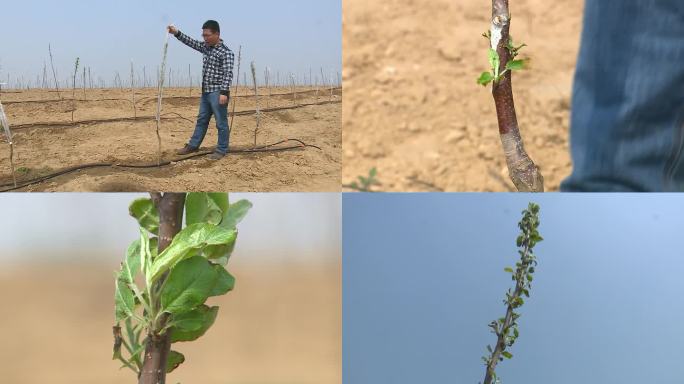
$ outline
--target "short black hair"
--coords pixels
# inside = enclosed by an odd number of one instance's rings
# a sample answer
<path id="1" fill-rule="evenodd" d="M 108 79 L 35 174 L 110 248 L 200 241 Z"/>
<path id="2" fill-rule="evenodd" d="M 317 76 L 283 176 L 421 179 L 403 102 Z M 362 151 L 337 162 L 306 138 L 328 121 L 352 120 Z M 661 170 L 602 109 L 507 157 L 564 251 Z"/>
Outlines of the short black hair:
<path id="1" fill-rule="evenodd" d="M 202 29 L 208 29 L 215 33 L 220 33 L 220 27 L 218 22 L 214 20 L 208 20 L 203 24 Z"/>

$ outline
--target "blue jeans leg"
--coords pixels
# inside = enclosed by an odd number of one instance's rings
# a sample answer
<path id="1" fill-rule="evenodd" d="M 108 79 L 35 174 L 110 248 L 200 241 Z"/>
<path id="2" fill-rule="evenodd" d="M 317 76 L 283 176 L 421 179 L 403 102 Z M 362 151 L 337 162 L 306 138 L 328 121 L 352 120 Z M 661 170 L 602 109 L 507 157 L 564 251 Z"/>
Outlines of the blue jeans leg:
<path id="1" fill-rule="evenodd" d="M 195 129 L 193 134 L 188 145 L 193 148 L 199 148 L 206 134 L 208 127 L 209 122 L 213 112 L 213 109 L 210 102 L 210 93 L 202 93 L 200 101 L 200 106 Z"/>
<path id="2" fill-rule="evenodd" d="M 560 186 L 562 191 L 663 191 L 684 189 L 684 64 L 684 0 L 586 0 L 582 35 L 573 88 L 570 135 L 573 172 Z"/>
<path id="3" fill-rule="evenodd" d="M 221 105 L 220 102 L 220 92 L 209 93 L 211 108 L 215 119 L 218 132 L 218 139 L 217 146 L 215 151 L 219 153 L 225 154 L 228 152 L 229 140 L 229 127 L 227 118 L 228 114 L 227 111 L 228 103 Z"/>

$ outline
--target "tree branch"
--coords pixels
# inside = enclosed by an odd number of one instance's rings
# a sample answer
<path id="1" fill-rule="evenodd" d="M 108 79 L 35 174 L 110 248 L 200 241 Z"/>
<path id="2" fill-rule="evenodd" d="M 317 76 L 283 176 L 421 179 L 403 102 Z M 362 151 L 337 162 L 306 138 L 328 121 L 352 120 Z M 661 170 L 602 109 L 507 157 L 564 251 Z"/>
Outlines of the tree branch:
<path id="1" fill-rule="evenodd" d="M 512 71 L 506 71 L 502 78 L 498 81 L 493 82 L 492 92 L 496 107 L 499 130 L 510 178 L 518 190 L 522 192 L 544 192 L 543 178 L 538 168 L 525 151 L 519 129 L 515 109 L 512 90 Z M 499 73 L 503 73 L 511 56 L 508 47 L 509 43 L 510 15 L 508 7 L 508 0 L 492 0 L 492 17 L 490 35 L 491 48 L 497 52 L 500 58 L 499 67 Z"/>

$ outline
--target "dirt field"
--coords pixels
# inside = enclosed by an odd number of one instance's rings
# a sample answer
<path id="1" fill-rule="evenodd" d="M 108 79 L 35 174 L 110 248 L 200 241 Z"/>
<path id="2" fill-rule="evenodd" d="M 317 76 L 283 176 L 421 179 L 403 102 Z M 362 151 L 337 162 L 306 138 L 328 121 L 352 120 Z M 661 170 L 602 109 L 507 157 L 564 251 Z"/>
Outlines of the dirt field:
<path id="1" fill-rule="evenodd" d="M 319 97 L 310 88 L 298 90 L 297 104 L 319 104 L 292 108 L 296 104 L 288 88 L 271 89 L 268 107 L 283 109 L 262 113 L 257 145 L 266 145 L 293 137 L 320 148 L 297 149 L 284 152 L 234 153 L 217 162 L 201 157 L 178 162 L 159 168 L 122 168 L 104 167 L 81 170 L 21 189 L 25 191 L 137 191 L 158 190 L 189 191 L 225 190 L 238 191 L 340 191 L 341 174 L 341 90 L 336 90 L 331 102 L 330 91 L 321 91 Z M 67 168 L 92 163 L 141 164 L 157 164 L 156 107 L 156 89 L 136 89 L 137 119 L 132 119 L 134 113 L 130 90 L 110 89 L 88 90 L 84 98 L 82 90 L 77 90 L 75 103 L 71 91 L 62 92 L 62 97 L 70 100 L 59 101 L 55 91 L 41 90 L 3 93 L 2 98 L 14 136 L 14 159 L 19 181 L 29 180 Z M 199 106 L 199 89 L 165 89 L 162 113 L 161 135 L 163 160 L 179 159 L 174 150 L 182 147 L 192 135 Z M 231 132 L 231 150 L 252 148 L 255 123 L 255 101 L 245 88 L 238 91 L 236 113 Z M 0 148 L 0 184 L 3 191 L 12 182 L 9 159 L 9 148 L 3 139 Z M 201 149 L 211 151 L 216 144 L 217 133 L 213 117 Z M 266 99 L 261 97 L 260 109 L 266 108 Z M 295 141 L 280 146 L 298 145 Z M 265 89 L 260 89 L 261 96 L 268 93 Z"/>
<path id="2" fill-rule="evenodd" d="M 376 190 L 400 191 L 508 191 L 514 188 L 509 180 L 499 138 L 491 89 L 475 84 L 479 74 L 488 69 L 487 54 L 488 41 L 480 35 L 490 28 L 491 1 L 422 0 L 390 0 L 381 2 L 346 0 L 343 4 L 343 83 L 344 87 L 343 134 L 343 183 L 349 183 L 358 175 L 367 175 L 370 168 L 377 167 L 380 184 Z M 538 0 L 511 1 L 512 27 L 511 33 L 516 42 L 527 43 L 520 56 L 531 58 L 531 68 L 515 74 L 512 80 L 519 123 L 528 153 L 541 168 L 547 190 L 555 191 L 571 170 L 568 142 L 568 129 L 571 88 L 581 29 L 583 2 L 579 0 L 544 1 Z"/>
<path id="3" fill-rule="evenodd" d="M 210 299 L 212 305 L 220 305 L 218 318 L 210 330 L 195 342 L 173 344 L 173 348 L 185 354 L 187 360 L 166 379 L 168 383 L 224 384 L 228 383 L 341 384 L 341 272 L 338 264 L 309 264 L 261 265 L 236 263 L 229 269 L 236 277 L 236 289 L 225 296 Z M 0 297 L 4 307 L 0 322 L 4 337 L 0 346 L 0 373 L 5 383 L 22 384 L 47 383 L 62 384 L 121 384 L 138 382 L 133 372 L 119 369 L 120 364 L 112 360 L 113 286 L 112 272 L 118 266 L 114 262 L 110 264 L 49 264 L 13 266 L 3 265 L 0 271 Z"/>

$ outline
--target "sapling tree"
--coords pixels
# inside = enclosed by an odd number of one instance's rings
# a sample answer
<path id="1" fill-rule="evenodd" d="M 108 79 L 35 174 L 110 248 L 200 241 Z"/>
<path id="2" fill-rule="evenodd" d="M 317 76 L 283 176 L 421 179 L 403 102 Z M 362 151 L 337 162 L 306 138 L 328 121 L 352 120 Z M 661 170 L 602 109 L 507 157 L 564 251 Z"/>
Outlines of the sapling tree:
<path id="1" fill-rule="evenodd" d="M 259 129 L 260 123 L 260 112 L 259 105 L 258 90 L 256 76 L 256 68 L 255 63 L 253 60 L 251 63 L 251 71 L 253 82 L 253 86 L 255 98 L 256 113 L 255 114 L 256 122 L 256 126 L 254 132 L 254 146 L 256 147 L 257 138 L 257 134 Z"/>
<path id="2" fill-rule="evenodd" d="M 506 307 L 506 312 L 504 316 L 490 323 L 491 332 L 496 335 L 497 340 L 494 346 L 487 345 L 488 355 L 482 357 L 486 367 L 486 372 L 483 384 L 499 383 L 495 370 L 498 363 L 504 359 L 511 359 L 513 355 L 506 349 L 513 345 L 519 336 L 517 319 L 521 316 L 517 311 L 524 303 L 523 295 L 529 299 L 529 292 L 537 264 L 536 257 L 533 253 L 533 247 L 539 242 L 543 240 L 537 229 L 539 225 L 539 205 L 530 202 L 527 208 L 522 212 L 523 216 L 518 225 L 521 231 L 516 240 L 516 244 L 519 248 L 520 259 L 516 264 L 515 269 L 507 266 L 504 270 L 511 274 L 511 278 L 515 283 L 515 287 L 508 289 L 504 303 Z"/>
<path id="3" fill-rule="evenodd" d="M 9 123 L 5 113 L 4 108 L 0 101 L 0 129 L 4 132 L 10 148 L 10 156 L 9 156 L 12 175 L 14 185 L 16 188 L 17 184 L 15 173 L 13 158 L 13 141 Z"/>
<path id="4" fill-rule="evenodd" d="M 492 0 L 492 14 L 491 29 L 483 35 L 491 42 L 488 52 L 490 71 L 482 73 L 476 82 L 484 86 L 492 82 L 492 92 L 496 109 L 500 136 L 510 177 L 514 185 L 519 191 L 534 192 L 543 192 L 543 178 L 538 168 L 525 151 L 519 129 L 517 121 L 512 90 L 512 72 L 524 68 L 525 60 L 516 59 L 519 51 L 525 44 L 515 46 L 509 34 L 511 17 L 508 6 L 508 0 Z"/>
<path id="5" fill-rule="evenodd" d="M 251 203 L 243 200 L 230 204 L 226 193 L 153 193 L 150 198 L 137 199 L 130 204 L 129 211 L 140 225 L 140 237 L 129 246 L 120 270 L 115 275 L 115 315 L 113 359 L 118 360 L 137 375 L 139 384 L 165 384 L 166 375 L 185 361 L 184 355 L 172 348 L 172 344 L 196 340 L 210 328 L 216 319 L 219 308 L 205 303 L 208 298 L 225 294 L 234 288 L 235 280 L 225 267 L 234 248 L 237 236 L 236 226 L 251 207 Z M 182 228 L 184 210 L 186 227 Z"/>
<path id="6" fill-rule="evenodd" d="M 374 167 L 369 170 L 369 177 L 359 176 L 357 177 L 358 181 L 354 181 L 349 184 L 344 184 L 343 187 L 349 188 L 356 191 L 363 192 L 373 192 L 372 189 L 373 186 L 381 184 L 377 178 L 377 169 Z"/>
<path id="7" fill-rule="evenodd" d="M 74 120 L 74 112 L 76 108 L 75 90 L 76 88 L 76 78 L 79 65 L 79 59 L 77 56 L 74 66 L 74 70 L 72 88 L 72 100 L 71 117 L 72 123 Z"/>
<path id="8" fill-rule="evenodd" d="M 235 114 L 236 103 L 237 99 L 237 93 L 239 85 L 239 78 L 241 58 L 241 45 L 240 45 L 238 50 L 237 67 L 237 75 L 235 78 L 236 82 L 233 91 L 233 101 L 230 115 L 231 117 L 229 127 L 229 134 L 230 136 L 230 132 L 233 127 L 233 122 Z"/>

